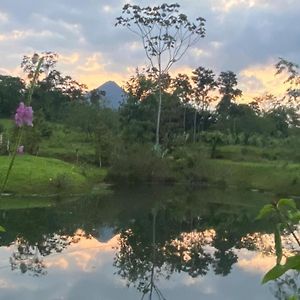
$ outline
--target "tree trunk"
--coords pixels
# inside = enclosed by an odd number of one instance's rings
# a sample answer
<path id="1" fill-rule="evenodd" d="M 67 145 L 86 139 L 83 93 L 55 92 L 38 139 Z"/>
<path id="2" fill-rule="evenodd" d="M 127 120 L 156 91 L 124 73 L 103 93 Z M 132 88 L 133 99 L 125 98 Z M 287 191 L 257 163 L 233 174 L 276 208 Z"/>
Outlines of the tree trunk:
<path id="1" fill-rule="evenodd" d="M 183 124 L 184 134 L 186 131 L 186 107 L 184 107 L 184 113 L 183 120 Z"/>
<path id="2" fill-rule="evenodd" d="M 154 278 L 156 258 L 156 212 L 153 213 L 152 231 L 152 264 L 150 282 L 150 294 L 149 299 L 152 299 L 153 288 L 155 288 L 155 284 L 154 282 L 155 278 Z"/>
<path id="3" fill-rule="evenodd" d="M 158 146 L 159 146 L 160 141 L 159 136 L 160 138 L 160 124 L 161 114 L 162 98 L 162 91 L 160 79 L 159 80 L 159 92 L 158 111 L 157 116 L 156 133 L 156 140 L 155 145 Z"/>
<path id="4" fill-rule="evenodd" d="M 159 140 L 160 122 L 161 109 L 162 99 L 162 94 L 161 77 L 161 58 L 159 55 L 158 60 L 158 88 L 159 86 L 158 95 L 158 105 L 157 114 L 156 131 L 155 142 L 155 146 L 159 146 Z"/>
<path id="5" fill-rule="evenodd" d="M 194 144 L 196 141 L 196 134 L 197 120 L 197 111 L 195 108 L 194 119 L 194 125 L 193 140 Z"/>
<path id="6" fill-rule="evenodd" d="M 217 140 L 215 139 L 213 139 L 212 144 L 211 154 L 211 158 L 214 159 L 216 156 Z"/>

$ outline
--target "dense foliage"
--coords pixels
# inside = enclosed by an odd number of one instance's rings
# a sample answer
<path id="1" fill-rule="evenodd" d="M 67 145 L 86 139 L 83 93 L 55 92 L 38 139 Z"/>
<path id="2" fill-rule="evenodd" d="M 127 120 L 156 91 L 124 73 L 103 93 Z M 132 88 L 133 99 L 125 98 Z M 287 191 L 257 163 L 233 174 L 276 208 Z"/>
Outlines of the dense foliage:
<path id="1" fill-rule="evenodd" d="M 254 178 L 261 178 L 272 172 L 273 166 L 261 164 L 274 161 L 281 161 L 284 168 L 280 174 L 289 174 L 284 180 L 286 187 L 294 191 L 299 181 L 296 169 L 287 165 L 290 163 L 300 163 L 300 157 L 297 151 L 300 143 L 299 116 L 297 86 L 299 79 L 297 66 L 282 59 L 276 66 L 279 73 L 286 71 L 290 85 L 283 99 L 270 94 L 263 95 L 246 104 L 242 92 L 238 87 L 238 76 L 232 71 L 221 72 L 217 77 L 213 70 L 200 66 L 193 70 L 192 75 L 182 74 L 173 77 L 164 73 L 160 80 L 161 91 L 157 87 L 157 75 L 151 68 L 141 71 L 137 70 L 124 86 L 126 97 L 117 110 L 106 107 L 103 91 L 95 90 L 87 93 L 87 87 L 68 76 L 62 75 L 55 67 L 55 57 L 47 53 L 47 63 L 52 65 L 52 70 L 42 77 L 37 77 L 34 91 L 20 78 L 5 76 L 0 76 L 0 85 L 1 117 L 12 118 L 17 103 L 15 99 L 32 95 L 31 105 L 34 112 L 34 127 L 24 127 L 22 145 L 25 153 L 58 158 L 81 165 L 93 164 L 99 167 L 105 166 L 109 168 L 108 179 L 129 182 L 175 182 L 180 181 L 198 183 L 235 184 L 250 188 L 260 186 Z M 0 153 L 6 155 L 12 153 L 12 145 L 16 142 L 18 130 L 3 118 L 0 124 Z M 160 148 L 154 147 L 157 143 L 157 126 L 158 93 L 161 93 Z M 247 166 L 242 165 L 230 167 L 231 171 L 230 176 L 225 177 L 227 163 L 223 160 L 254 163 Z M 31 83 L 31 61 L 25 57 L 22 66 Z M 256 168 L 256 173 L 253 178 L 239 172 L 244 168 L 249 168 L 247 173 L 252 174 L 252 168 Z M 261 188 L 274 188 L 266 182 Z M 269 172 L 259 171 L 260 166 Z M 277 185 L 278 191 L 284 191 L 281 187 Z"/>

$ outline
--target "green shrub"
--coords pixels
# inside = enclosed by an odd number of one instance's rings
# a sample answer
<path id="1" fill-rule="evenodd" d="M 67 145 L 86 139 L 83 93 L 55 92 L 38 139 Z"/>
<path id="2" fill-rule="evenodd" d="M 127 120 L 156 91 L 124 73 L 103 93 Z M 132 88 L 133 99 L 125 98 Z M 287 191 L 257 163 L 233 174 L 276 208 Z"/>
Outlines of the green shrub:
<path id="1" fill-rule="evenodd" d="M 131 183 L 142 182 L 173 182 L 175 179 L 171 169 L 171 163 L 169 159 L 163 158 L 157 155 L 151 146 L 145 145 L 134 145 L 125 148 L 127 149 L 120 150 L 113 155 L 111 166 L 108 172 L 108 179 L 116 181 L 126 181 Z"/>
<path id="2" fill-rule="evenodd" d="M 64 173 L 58 173 L 56 177 L 51 179 L 50 184 L 53 187 L 57 190 L 60 191 L 64 191 L 68 190 L 71 186 L 72 185 L 72 181 L 68 174 Z"/>

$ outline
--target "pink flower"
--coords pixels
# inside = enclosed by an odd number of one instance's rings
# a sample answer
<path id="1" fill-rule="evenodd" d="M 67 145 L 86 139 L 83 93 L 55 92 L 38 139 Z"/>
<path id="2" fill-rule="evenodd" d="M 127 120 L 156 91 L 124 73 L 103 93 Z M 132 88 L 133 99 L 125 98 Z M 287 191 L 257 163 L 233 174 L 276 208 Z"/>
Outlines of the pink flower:
<path id="1" fill-rule="evenodd" d="M 19 127 L 20 127 L 24 126 L 22 125 L 33 126 L 32 122 L 33 120 L 33 111 L 31 106 L 26 106 L 22 101 L 19 105 L 19 106 L 16 111 L 15 118 L 16 125 Z"/>
<path id="2" fill-rule="evenodd" d="M 19 155 L 24 154 L 24 146 L 22 145 L 18 147 L 17 150 L 17 154 L 21 154 Z"/>

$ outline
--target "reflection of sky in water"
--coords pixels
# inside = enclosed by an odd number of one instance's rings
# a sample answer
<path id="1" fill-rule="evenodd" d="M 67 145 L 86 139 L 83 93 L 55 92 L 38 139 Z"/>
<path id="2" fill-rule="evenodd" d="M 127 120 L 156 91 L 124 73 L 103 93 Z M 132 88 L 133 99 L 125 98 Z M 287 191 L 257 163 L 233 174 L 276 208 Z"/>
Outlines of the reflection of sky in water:
<path id="1" fill-rule="evenodd" d="M 37 277 L 31 276 L 27 273 L 22 275 L 19 271 L 12 272 L 9 265 L 9 258 L 13 249 L 4 247 L 0 248 L 0 300 L 6 300 L 14 299 L 33 300 L 47 299 L 52 300 L 61 300 L 65 299 L 76 300 L 86 299 L 91 300 L 110 300 L 121 299 L 128 300 L 141 299 L 141 295 L 134 287 L 126 288 L 126 282 L 117 275 L 113 263 L 115 248 L 118 244 L 118 234 L 105 242 L 100 242 L 93 238 L 89 239 L 83 238 L 76 244 L 72 244 L 60 254 L 52 254 L 44 258 L 47 269 L 47 275 Z M 266 257 L 254 252 L 242 249 L 237 251 L 239 258 L 238 263 L 233 265 L 231 273 L 226 277 L 214 275 L 210 270 L 206 276 L 194 278 L 185 273 L 173 273 L 169 280 L 161 279 L 156 283 L 166 299 L 171 300 L 193 300 L 197 299 L 222 300 L 261 300 L 274 299 L 267 285 L 263 286 L 260 283 L 262 276 L 274 263 L 274 257 Z M 157 299 L 156 294 L 152 299 Z"/>

